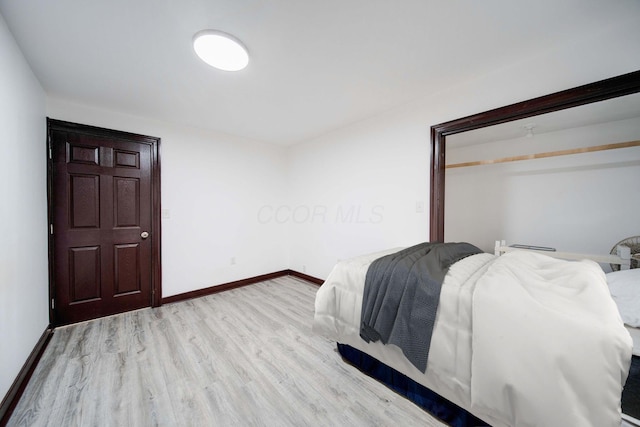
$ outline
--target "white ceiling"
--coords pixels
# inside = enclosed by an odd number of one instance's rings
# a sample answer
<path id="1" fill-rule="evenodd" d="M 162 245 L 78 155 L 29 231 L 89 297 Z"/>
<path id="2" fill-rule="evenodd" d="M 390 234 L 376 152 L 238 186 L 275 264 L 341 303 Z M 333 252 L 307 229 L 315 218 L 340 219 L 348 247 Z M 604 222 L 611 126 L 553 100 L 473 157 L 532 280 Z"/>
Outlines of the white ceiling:
<path id="1" fill-rule="evenodd" d="M 640 0 L 540 0 L 532 2 L 508 0 L 109 0 L 0 0 L 0 11 L 34 71 L 49 96 L 126 113 L 210 129 L 249 138 L 285 145 L 303 141 L 419 98 L 442 88 L 517 62 L 557 44 L 567 43 L 640 14 Z M 194 34 L 203 29 L 216 29 L 231 33 L 242 40 L 249 50 L 251 61 L 247 69 L 237 73 L 217 71 L 197 59 L 190 44 Z"/>

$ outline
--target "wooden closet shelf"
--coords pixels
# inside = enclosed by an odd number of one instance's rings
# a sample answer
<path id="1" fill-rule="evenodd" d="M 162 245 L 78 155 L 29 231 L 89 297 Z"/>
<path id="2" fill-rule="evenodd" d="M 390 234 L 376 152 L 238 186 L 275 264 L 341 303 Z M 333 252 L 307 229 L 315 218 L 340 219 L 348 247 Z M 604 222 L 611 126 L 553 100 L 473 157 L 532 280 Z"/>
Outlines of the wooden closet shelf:
<path id="1" fill-rule="evenodd" d="M 540 153 L 516 156 L 495 159 L 466 162 L 451 164 L 445 166 L 446 169 L 484 165 L 503 163 L 518 161 L 546 158 L 561 156 L 576 154 L 593 152 L 624 148 L 627 148 L 640 146 L 640 140 L 608 144 L 589 147 L 571 149 Z"/>

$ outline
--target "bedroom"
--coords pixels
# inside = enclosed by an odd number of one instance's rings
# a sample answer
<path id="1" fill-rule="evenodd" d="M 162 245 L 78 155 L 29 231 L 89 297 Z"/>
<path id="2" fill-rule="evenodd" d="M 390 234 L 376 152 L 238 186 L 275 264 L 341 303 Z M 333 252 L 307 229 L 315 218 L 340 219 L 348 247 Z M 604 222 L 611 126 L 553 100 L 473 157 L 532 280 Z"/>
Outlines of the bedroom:
<path id="1" fill-rule="evenodd" d="M 640 69 L 638 50 L 637 2 L 620 3 L 614 8 L 607 2 L 591 2 L 587 10 L 573 2 L 553 16 L 548 16 L 556 3 L 541 4 L 523 16 L 521 8 L 495 3 L 485 12 L 476 5 L 461 3 L 451 14 L 475 7 L 474 12 L 491 23 L 506 22 L 502 30 L 528 47 L 510 44 L 511 50 L 482 49 L 487 59 L 473 57 L 466 67 L 453 62 L 447 66 L 456 80 L 442 80 L 412 89 L 420 93 L 392 109 L 384 109 L 326 133 L 309 136 L 307 141 L 290 146 L 264 143 L 253 137 L 240 137 L 136 113 L 133 96 L 121 107 L 109 98 L 99 103 L 80 97 L 73 99 L 62 90 L 53 93 L 33 76 L 35 66 L 17 46 L 9 32 L 37 32 L 25 24 L 20 31 L 3 24 L 3 46 L 2 93 L 3 185 L 19 177 L 17 187 L 3 186 L 2 278 L 0 299 L 2 318 L 2 342 L 12 345 L 9 352 L 3 344 L 1 393 L 6 393 L 49 321 L 46 239 L 46 170 L 44 162 L 45 117 L 162 137 L 162 208 L 166 210 L 162 225 L 163 298 L 288 268 L 324 279 L 337 260 L 384 248 L 408 245 L 428 237 L 429 151 L 429 125 Z M 326 220 L 259 224 L 257 214 L 263 206 L 327 207 Z M 12 2 L 3 2 L 0 10 L 7 22 Z M 249 119 L 242 114 L 236 126 L 251 126 Z M 440 35 L 453 25 L 442 19 Z M 185 108 L 189 100 L 167 99 Z M 352 168 L 366 152 L 368 162 Z M 485 35 L 495 43 L 502 33 Z M 258 109 L 277 99 L 273 93 Z M 407 173 L 415 183 L 403 187 Z M 384 22 L 385 17 L 375 15 L 371 22 Z M 345 219 L 335 222 L 339 207 Z M 291 125 L 287 116 L 278 125 Z M 189 30 L 189 40 L 200 27 Z M 323 82 L 340 88 L 340 82 Z M 442 45 L 434 35 L 433 45 Z M 207 192 L 198 191 L 203 182 Z M 553 25 L 570 22 L 571 26 Z"/>

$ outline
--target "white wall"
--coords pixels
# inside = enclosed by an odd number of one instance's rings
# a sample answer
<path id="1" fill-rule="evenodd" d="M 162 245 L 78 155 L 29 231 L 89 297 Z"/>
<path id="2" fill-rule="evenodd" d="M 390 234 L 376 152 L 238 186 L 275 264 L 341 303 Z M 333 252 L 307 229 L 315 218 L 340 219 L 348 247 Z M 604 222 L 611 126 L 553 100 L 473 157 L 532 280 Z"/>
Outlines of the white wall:
<path id="1" fill-rule="evenodd" d="M 306 218 L 302 215 L 287 222 L 290 229 L 291 255 L 291 268 L 324 279 L 337 260 L 380 249 L 411 244 L 426 240 L 428 236 L 428 203 L 429 163 L 428 127 L 414 122 L 398 120 L 379 123 L 372 121 L 342 131 L 313 142 L 292 147 L 290 153 L 289 190 L 291 207 L 302 212 L 307 208 L 320 214 Z M 416 212 L 416 203 L 423 203 L 423 212 Z"/>
<path id="2" fill-rule="evenodd" d="M 163 210 L 168 210 L 170 217 L 162 219 L 162 276 L 163 297 L 169 296 L 288 268 L 287 242 L 281 229 L 273 224 L 263 224 L 258 216 L 263 206 L 280 206 L 285 201 L 286 155 L 284 148 L 242 139 L 222 134 L 117 113 L 49 98 L 47 102 L 47 113 L 50 118 L 153 136 L 161 138 L 161 201 Z M 236 264 L 230 264 L 233 257 Z"/>
<path id="3" fill-rule="evenodd" d="M 640 226 L 635 212 L 640 212 L 640 186 L 635 184 L 640 178 L 640 147 L 628 148 L 519 162 L 473 167 L 448 169 L 446 173 L 445 234 L 448 240 L 466 240 L 488 251 L 492 251 L 495 239 L 506 239 L 508 243 L 518 243 L 554 247 L 559 250 L 599 254 L 607 254 L 616 243 L 624 238 L 640 234 Z M 595 146 L 614 143 L 640 140 L 640 117 L 572 128 L 546 133 L 537 133 L 531 138 L 524 137 L 455 148 L 449 144 L 447 152 L 448 163 L 452 163 Z M 640 95 L 633 96 L 640 102 Z"/>
<path id="4" fill-rule="evenodd" d="M 41 335 L 48 325 L 48 272 L 47 239 L 45 95 L 10 33 L 2 16 L 0 16 L 0 134 L 0 344 L 0 398 L 5 395 Z"/>
<path id="5" fill-rule="evenodd" d="M 545 54 L 496 70 L 492 73 L 418 100 L 408 105 L 291 148 L 289 164 L 290 202 L 293 206 L 321 206 L 328 212 L 335 212 L 343 206 L 362 206 L 365 212 L 378 205 L 383 213 L 381 220 L 361 223 L 354 221 L 336 221 L 330 214 L 325 221 L 311 220 L 291 224 L 291 269 L 300 270 L 304 267 L 309 274 L 322 278 L 327 276 L 337 259 L 374 251 L 428 240 L 428 214 L 416 212 L 416 202 L 423 202 L 428 213 L 430 143 L 430 126 L 435 124 L 640 69 L 640 27 L 630 19 L 593 32 L 591 39 L 577 40 L 570 44 L 551 47 Z M 471 204 L 470 210 L 478 208 Z"/>

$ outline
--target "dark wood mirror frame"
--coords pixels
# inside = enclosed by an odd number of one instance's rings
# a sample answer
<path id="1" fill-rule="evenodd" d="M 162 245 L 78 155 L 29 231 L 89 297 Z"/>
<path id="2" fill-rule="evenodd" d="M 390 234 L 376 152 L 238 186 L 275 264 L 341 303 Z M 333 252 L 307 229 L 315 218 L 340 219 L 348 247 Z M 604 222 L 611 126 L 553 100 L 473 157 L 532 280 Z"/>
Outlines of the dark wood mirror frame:
<path id="1" fill-rule="evenodd" d="M 514 104 L 431 126 L 431 169 L 430 176 L 431 180 L 430 197 L 430 242 L 444 242 L 444 214 L 446 138 L 451 135 L 538 115 L 640 92 L 640 70 L 630 73 Z"/>

